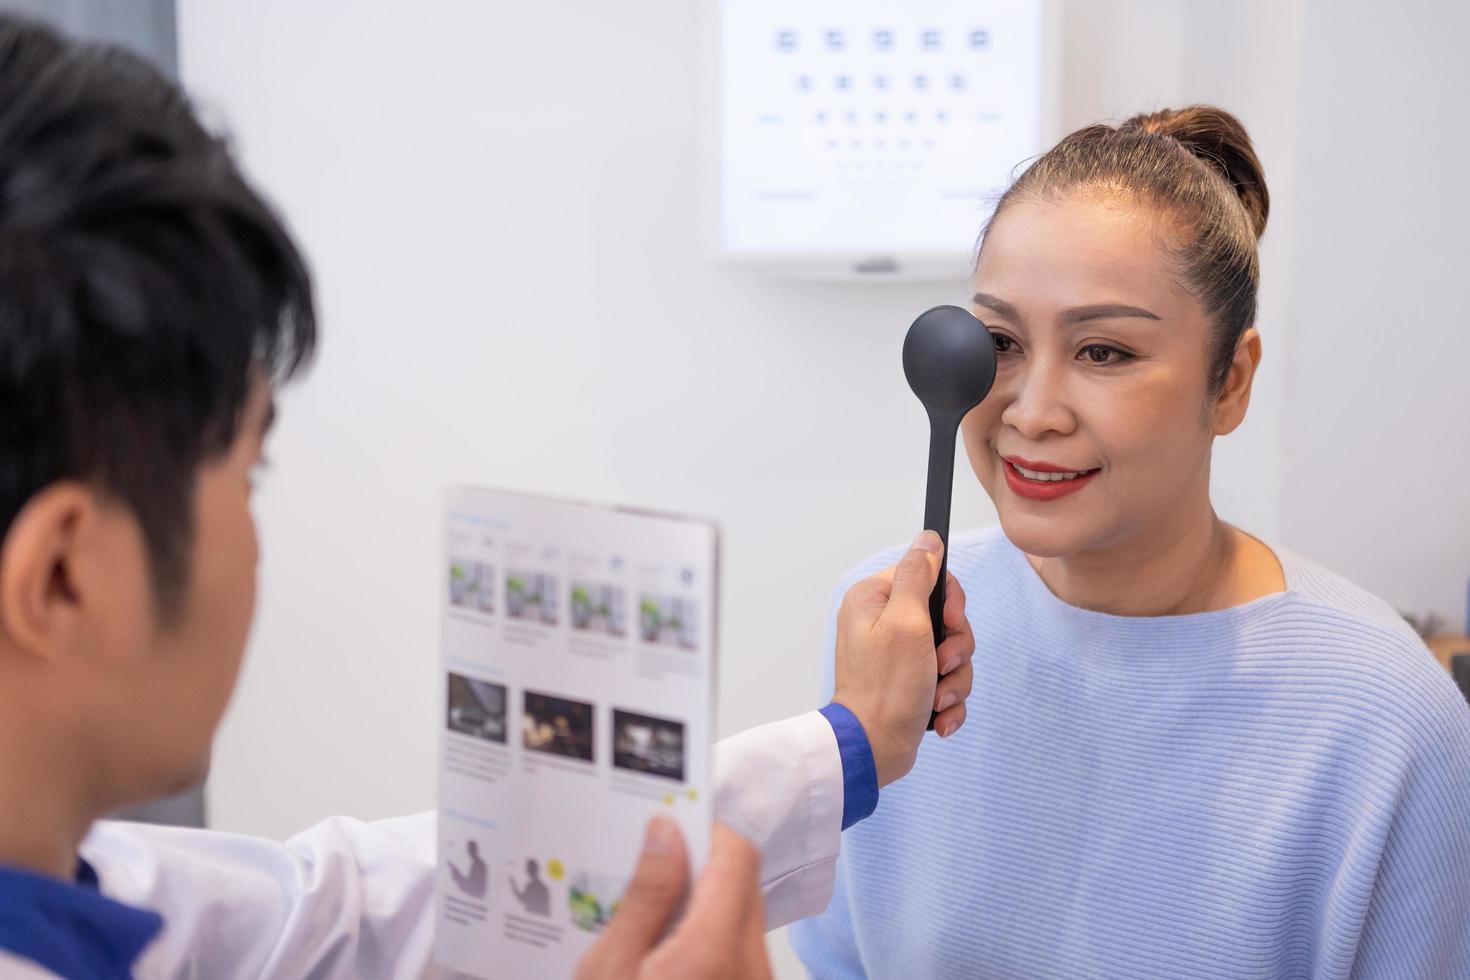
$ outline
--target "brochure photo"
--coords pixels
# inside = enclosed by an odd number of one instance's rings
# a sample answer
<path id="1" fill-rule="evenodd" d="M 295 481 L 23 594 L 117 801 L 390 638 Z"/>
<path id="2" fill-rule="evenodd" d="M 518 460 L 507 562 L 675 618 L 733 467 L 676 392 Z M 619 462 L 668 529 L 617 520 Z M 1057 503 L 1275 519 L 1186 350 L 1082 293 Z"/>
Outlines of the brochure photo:
<path id="1" fill-rule="evenodd" d="M 711 818 L 713 717 L 717 610 L 717 530 L 706 521 L 486 490 L 456 489 L 446 494 L 445 550 L 441 575 L 443 707 L 440 738 L 436 956 L 443 965 L 485 979 L 568 976 L 615 911 L 637 858 L 646 822 L 660 813 L 680 824 L 696 873 L 708 850 Z"/>

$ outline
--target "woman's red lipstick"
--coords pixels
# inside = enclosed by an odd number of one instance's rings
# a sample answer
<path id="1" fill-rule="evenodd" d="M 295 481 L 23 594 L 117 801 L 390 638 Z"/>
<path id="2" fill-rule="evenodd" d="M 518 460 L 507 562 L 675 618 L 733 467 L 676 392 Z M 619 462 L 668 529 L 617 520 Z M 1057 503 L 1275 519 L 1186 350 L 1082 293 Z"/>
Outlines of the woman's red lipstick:
<path id="1" fill-rule="evenodd" d="M 1080 471 L 1082 475 L 1069 479 L 1051 481 L 1033 480 L 1021 474 L 1017 469 L 1018 465 L 1030 471 L 1049 473 L 1074 472 L 1048 463 L 1013 457 L 1002 457 L 1007 484 L 1012 491 L 1023 498 L 1044 502 L 1054 501 L 1078 491 L 1096 476 L 1099 470 Z"/>

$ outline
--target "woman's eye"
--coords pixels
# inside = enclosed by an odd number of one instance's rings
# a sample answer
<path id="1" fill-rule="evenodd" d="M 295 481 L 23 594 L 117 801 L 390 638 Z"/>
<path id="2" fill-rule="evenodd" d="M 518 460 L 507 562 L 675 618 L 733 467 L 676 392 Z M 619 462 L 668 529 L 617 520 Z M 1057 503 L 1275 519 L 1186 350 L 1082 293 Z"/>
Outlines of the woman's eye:
<path id="1" fill-rule="evenodd" d="M 991 334 L 995 344 L 995 349 L 997 353 L 1009 353 L 1014 349 L 1015 343 L 1013 339 L 1008 336 L 998 333 Z"/>
<path id="2" fill-rule="evenodd" d="M 1082 349 L 1079 356 L 1092 364 L 1104 364 L 1117 363 L 1129 359 L 1131 355 L 1117 348 L 1104 345 L 1090 345 Z"/>

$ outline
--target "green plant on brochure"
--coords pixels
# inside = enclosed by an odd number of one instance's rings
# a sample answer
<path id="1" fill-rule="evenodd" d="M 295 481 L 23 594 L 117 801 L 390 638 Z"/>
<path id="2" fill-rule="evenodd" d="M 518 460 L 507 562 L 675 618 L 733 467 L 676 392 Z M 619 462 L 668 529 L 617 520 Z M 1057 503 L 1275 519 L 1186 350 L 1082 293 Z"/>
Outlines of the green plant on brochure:
<path id="1" fill-rule="evenodd" d="M 583 931 L 596 932 L 607 924 L 616 912 L 619 902 L 614 902 L 610 908 L 604 908 L 600 900 L 594 895 L 585 892 L 574 885 L 569 889 L 569 903 L 574 924 Z"/>
<path id="2" fill-rule="evenodd" d="M 644 623 L 645 631 L 650 634 L 657 633 L 661 626 L 662 617 L 657 603 L 651 599 L 645 599 L 640 605 L 640 615 Z"/>

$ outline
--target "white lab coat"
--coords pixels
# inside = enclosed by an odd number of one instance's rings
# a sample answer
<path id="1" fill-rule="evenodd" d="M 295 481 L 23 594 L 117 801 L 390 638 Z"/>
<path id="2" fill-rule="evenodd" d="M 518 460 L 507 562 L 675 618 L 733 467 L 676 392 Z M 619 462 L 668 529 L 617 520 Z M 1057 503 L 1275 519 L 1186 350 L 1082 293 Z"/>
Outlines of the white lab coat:
<path id="1" fill-rule="evenodd" d="M 227 833 L 114 822 L 99 822 L 82 846 L 82 855 L 97 869 L 104 894 L 128 904 L 154 909 L 164 916 L 165 928 L 136 964 L 137 978 L 337 978 L 357 980 L 456 976 L 432 964 L 436 851 L 434 812 L 372 823 L 333 817 L 284 843 Z M 814 712 L 738 734 L 716 746 L 716 816 L 747 836 L 762 851 L 762 880 L 768 929 L 824 911 L 832 893 L 843 806 L 842 768 L 835 737 L 826 718 Z"/>

